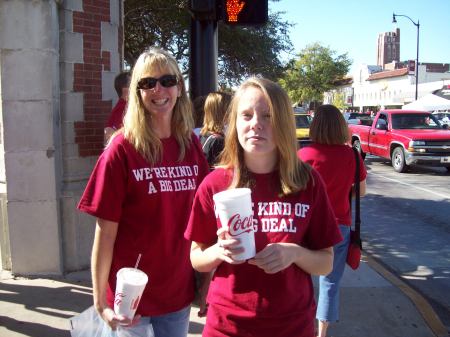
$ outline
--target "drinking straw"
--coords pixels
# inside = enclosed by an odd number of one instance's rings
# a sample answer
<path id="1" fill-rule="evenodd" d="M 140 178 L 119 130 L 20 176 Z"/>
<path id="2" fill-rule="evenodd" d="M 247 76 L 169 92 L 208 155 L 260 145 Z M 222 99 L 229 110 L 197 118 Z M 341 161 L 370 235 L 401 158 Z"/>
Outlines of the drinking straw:
<path id="1" fill-rule="evenodd" d="M 139 254 L 139 255 L 136 262 L 134 269 L 137 269 L 139 262 L 141 258 L 142 254 Z"/>

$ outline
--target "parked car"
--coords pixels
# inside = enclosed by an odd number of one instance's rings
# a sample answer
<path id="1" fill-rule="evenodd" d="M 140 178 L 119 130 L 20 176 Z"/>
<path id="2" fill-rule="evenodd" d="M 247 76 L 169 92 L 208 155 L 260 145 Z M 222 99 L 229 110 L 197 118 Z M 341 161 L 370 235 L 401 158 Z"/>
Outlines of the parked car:
<path id="1" fill-rule="evenodd" d="M 436 111 L 432 113 L 438 120 L 442 125 L 445 124 L 449 125 L 450 127 L 450 111 Z"/>
<path id="2" fill-rule="evenodd" d="M 372 117 L 369 113 L 349 112 L 344 112 L 344 117 L 348 124 L 368 125 L 372 125 L 373 118 Z"/>
<path id="3" fill-rule="evenodd" d="M 306 113 L 299 113 L 294 110 L 294 114 L 296 125 L 296 136 L 300 146 L 307 146 L 311 141 L 309 137 L 309 129 L 312 119 L 312 117 Z"/>
<path id="4" fill-rule="evenodd" d="M 344 112 L 343 115 L 346 121 L 363 117 L 371 117 L 371 114 L 369 113 L 351 112 Z"/>
<path id="5" fill-rule="evenodd" d="M 447 125 L 441 125 L 434 115 L 429 112 L 423 111 L 397 110 L 381 110 L 375 117 L 372 126 L 349 124 L 349 131 L 351 135 L 351 142 L 354 147 L 358 149 L 363 157 L 367 153 L 391 160 L 392 165 L 395 171 L 400 172 L 406 172 L 410 164 L 424 164 L 445 167 L 450 172 L 450 131 Z"/>

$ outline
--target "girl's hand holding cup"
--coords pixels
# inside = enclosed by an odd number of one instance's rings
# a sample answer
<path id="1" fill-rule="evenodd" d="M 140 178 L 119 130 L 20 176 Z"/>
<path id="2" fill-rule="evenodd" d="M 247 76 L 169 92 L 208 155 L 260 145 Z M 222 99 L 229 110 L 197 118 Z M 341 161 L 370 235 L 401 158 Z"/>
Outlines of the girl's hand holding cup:
<path id="1" fill-rule="evenodd" d="M 244 260 L 235 260 L 234 256 L 235 257 L 244 252 L 244 247 L 242 246 L 239 238 L 234 238 L 229 236 L 229 232 L 227 226 L 219 228 L 217 232 L 218 240 L 217 245 L 216 243 L 218 254 L 220 259 L 228 263 L 233 264 L 240 264 L 246 261 Z"/>

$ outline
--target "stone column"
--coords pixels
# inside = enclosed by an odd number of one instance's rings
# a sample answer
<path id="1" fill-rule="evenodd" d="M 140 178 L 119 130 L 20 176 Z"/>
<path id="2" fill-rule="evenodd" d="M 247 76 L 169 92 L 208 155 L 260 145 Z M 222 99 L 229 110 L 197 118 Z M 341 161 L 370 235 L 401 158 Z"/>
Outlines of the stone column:
<path id="1" fill-rule="evenodd" d="M 60 236 L 59 198 L 61 169 L 59 97 L 59 30 L 57 1 L 53 0 L 41 1 L 11 0 L 0 2 L 0 115 L 2 139 L 0 154 L 0 188 L 2 204 L 1 229 L 2 267 L 11 270 L 14 274 L 23 275 L 61 274 L 63 270 L 62 263 L 62 248 Z"/>

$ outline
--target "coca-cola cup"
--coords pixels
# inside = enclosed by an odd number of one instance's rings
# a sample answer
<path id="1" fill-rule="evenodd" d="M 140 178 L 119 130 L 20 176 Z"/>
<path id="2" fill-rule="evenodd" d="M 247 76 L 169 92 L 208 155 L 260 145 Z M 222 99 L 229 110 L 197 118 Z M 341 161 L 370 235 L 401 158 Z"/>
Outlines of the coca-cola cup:
<path id="1" fill-rule="evenodd" d="M 136 268 L 122 268 L 117 272 L 116 279 L 116 288 L 114 304 L 114 310 L 116 314 L 125 316 L 130 319 L 133 319 L 149 277 L 142 271 Z"/>
<path id="2" fill-rule="evenodd" d="M 253 214 L 251 196 L 251 190 L 248 188 L 236 188 L 227 190 L 214 194 L 213 197 L 217 213 L 221 222 L 222 226 L 228 226 L 229 229 L 227 235 L 228 238 L 239 238 L 240 244 L 245 250 L 241 253 L 232 256 L 234 260 L 241 261 L 249 259 L 256 255 L 253 224 Z"/>

